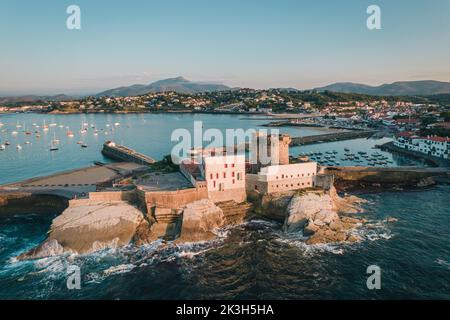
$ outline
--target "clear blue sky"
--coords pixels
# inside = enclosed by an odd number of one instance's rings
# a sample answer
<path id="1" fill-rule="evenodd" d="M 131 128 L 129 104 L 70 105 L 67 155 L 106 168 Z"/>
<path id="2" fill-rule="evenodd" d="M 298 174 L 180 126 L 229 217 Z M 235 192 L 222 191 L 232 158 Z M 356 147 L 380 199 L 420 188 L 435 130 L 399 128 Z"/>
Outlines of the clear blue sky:
<path id="1" fill-rule="evenodd" d="M 377 84 L 399 80 L 432 79 L 450 81 L 450 0 L 411 0 L 405 1 L 369 0 L 146 0 L 111 1 L 101 0 L 0 0 L 0 94 L 37 93 L 79 93 L 93 92 L 117 86 L 151 82 L 159 79 L 180 75 L 192 80 L 220 82 L 228 85 L 259 88 L 276 87 L 293 87 L 305 89 L 340 81 L 347 81 Z M 72 4 L 80 5 L 82 14 L 82 31 L 71 31 L 66 29 L 66 7 Z M 382 30 L 370 31 L 366 28 L 366 7 L 371 4 L 378 4 L 382 11 Z"/>

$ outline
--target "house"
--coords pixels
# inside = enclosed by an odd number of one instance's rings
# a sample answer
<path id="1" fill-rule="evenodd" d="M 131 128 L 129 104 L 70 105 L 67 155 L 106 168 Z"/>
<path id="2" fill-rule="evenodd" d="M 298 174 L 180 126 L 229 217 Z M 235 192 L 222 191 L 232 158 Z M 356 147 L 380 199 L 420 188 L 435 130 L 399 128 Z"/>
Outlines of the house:
<path id="1" fill-rule="evenodd" d="M 421 137 L 415 134 L 414 132 L 406 131 L 407 132 L 402 132 L 397 135 L 394 141 L 394 145 L 400 148 L 412 151 L 423 153 L 432 156 L 446 159 L 450 159 L 449 155 L 450 153 L 450 138 L 446 137 L 433 136 Z"/>

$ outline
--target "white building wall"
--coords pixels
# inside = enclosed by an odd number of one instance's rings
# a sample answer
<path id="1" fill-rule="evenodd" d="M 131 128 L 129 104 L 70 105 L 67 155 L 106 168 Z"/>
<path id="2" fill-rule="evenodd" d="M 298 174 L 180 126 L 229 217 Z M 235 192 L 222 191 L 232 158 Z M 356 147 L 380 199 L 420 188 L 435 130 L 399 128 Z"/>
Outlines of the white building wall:
<path id="1" fill-rule="evenodd" d="M 245 182 L 245 155 L 230 155 L 226 156 L 204 157 L 204 172 L 209 198 L 216 202 L 228 201 L 233 200 L 240 203 L 246 199 Z"/>

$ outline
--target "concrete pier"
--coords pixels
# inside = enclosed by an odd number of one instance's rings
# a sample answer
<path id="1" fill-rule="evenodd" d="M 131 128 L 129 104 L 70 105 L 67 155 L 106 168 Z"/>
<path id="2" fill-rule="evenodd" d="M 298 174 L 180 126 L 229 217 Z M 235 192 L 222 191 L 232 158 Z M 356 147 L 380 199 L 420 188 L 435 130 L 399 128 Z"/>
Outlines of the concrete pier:
<path id="1" fill-rule="evenodd" d="M 114 160 L 132 162 L 143 165 L 150 165 L 156 162 L 155 160 L 147 156 L 136 151 L 121 145 L 119 145 L 111 141 L 108 141 L 103 144 L 102 154 L 106 157 L 110 158 Z"/>

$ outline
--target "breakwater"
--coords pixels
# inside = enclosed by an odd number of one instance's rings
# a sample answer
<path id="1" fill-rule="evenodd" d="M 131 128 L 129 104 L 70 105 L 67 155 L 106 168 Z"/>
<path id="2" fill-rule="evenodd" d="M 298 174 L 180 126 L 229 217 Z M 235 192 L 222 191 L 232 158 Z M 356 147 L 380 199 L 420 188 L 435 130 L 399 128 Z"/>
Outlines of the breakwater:
<path id="1" fill-rule="evenodd" d="M 106 157 L 110 158 L 114 160 L 132 162 L 143 165 L 150 165 L 156 162 L 155 160 L 147 156 L 136 151 L 121 145 L 119 145 L 111 141 L 108 141 L 103 144 L 102 154 Z"/>
<path id="2" fill-rule="evenodd" d="M 293 137 L 292 139 L 291 146 L 299 146 L 304 145 L 321 143 L 337 141 L 356 139 L 363 138 L 368 138 L 377 132 L 376 131 L 368 130 L 363 130 L 359 131 L 353 130 L 355 131 L 350 131 L 331 133 L 327 134 L 317 135 L 302 137 Z"/>
<path id="3" fill-rule="evenodd" d="M 448 183 L 450 180 L 450 169 L 445 167 L 428 168 L 412 167 L 378 168 L 372 167 L 326 167 L 322 169 L 325 173 L 334 175 L 336 187 L 340 190 L 349 190 L 362 192 L 374 189 L 392 190 L 421 188 L 433 185 L 439 182 L 444 182 Z"/>

